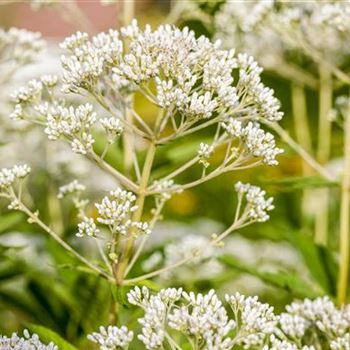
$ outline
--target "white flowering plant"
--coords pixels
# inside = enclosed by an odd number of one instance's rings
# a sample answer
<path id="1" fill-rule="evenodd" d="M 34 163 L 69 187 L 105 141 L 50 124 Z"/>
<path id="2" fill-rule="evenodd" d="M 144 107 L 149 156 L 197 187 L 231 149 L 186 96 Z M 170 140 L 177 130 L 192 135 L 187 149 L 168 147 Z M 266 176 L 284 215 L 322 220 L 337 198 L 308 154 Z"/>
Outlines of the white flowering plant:
<path id="1" fill-rule="evenodd" d="M 142 30 L 135 20 L 128 26 L 91 37 L 87 34 L 79 32 L 68 38 L 61 45 L 66 54 L 62 55 L 62 78 L 52 75 L 44 75 L 13 92 L 11 96 L 15 107 L 9 118 L 36 124 L 42 127 L 49 141 L 66 141 L 73 152 L 87 158 L 116 182 L 112 189 L 98 202 L 92 205 L 84 194 L 87 187 L 75 180 L 58 188 L 58 198 L 71 197 L 79 220 L 75 235 L 83 240 L 92 239 L 100 254 L 100 261 L 96 262 L 82 254 L 61 236 L 50 224 L 43 221 L 38 210 L 32 209 L 26 204 L 23 184 L 30 171 L 28 165 L 18 165 L 0 170 L 1 187 L 0 196 L 9 200 L 8 209 L 22 212 L 28 216 L 29 223 L 37 225 L 73 256 L 89 271 L 102 277 L 116 287 L 136 285 L 201 257 L 206 251 L 197 249 L 177 261 L 145 274 L 135 275 L 133 268 L 138 261 L 146 243 L 158 221 L 162 218 L 163 208 L 171 196 L 197 186 L 225 173 L 264 165 L 273 166 L 277 164 L 276 156 L 283 152 L 276 145 L 273 135 L 265 131 L 261 125 L 262 119 L 276 124 L 282 117 L 280 106 L 271 89 L 265 87 L 260 78 L 261 69 L 251 56 L 221 49 L 219 43 L 212 43 L 205 37 L 196 38 L 193 31 L 165 25 L 153 30 L 148 25 Z M 238 182 L 235 187 L 238 197 L 238 204 L 232 219 L 232 224 L 220 233 L 212 233 L 208 243 L 214 247 L 223 247 L 225 238 L 234 231 L 254 223 L 267 221 L 273 207 L 272 200 L 258 187 Z M 160 176 L 154 173 L 158 149 L 172 147 L 186 138 L 198 139 L 198 151 L 193 153 L 174 170 Z M 141 97 L 147 100 L 155 117 L 147 121 L 135 106 L 134 100 Z M 123 164 L 116 166 L 107 161 L 111 148 L 123 153 Z M 177 180 L 194 166 L 201 169 L 200 176 L 184 183 Z M 95 217 L 88 214 L 92 207 L 97 211 Z M 104 144 L 103 149 L 95 146 L 96 140 Z M 199 141 L 205 133 L 209 135 L 204 143 Z"/>
<path id="2" fill-rule="evenodd" d="M 273 253 L 259 240 L 254 247 L 247 248 L 248 240 L 237 234 L 242 230 L 254 236 L 261 226 L 267 237 L 272 238 L 274 224 L 249 226 L 268 222 L 274 206 L 273 199 L 261 188 L 246 182 L 245 175 L 277 167 L 283 149 L 277 146 L 275 133 L 303 158 L 303 176 L 316 170 L 323 178 L 321 184 L 338 186 L 339 182 L 325 166 L 329 138 L 318 142 L 319 152 L 315 157 L 299 136 L 310 132 L 305 127 L 294 141 L 280 125 L 283 113 L 273 90 L 262 82 L 263 66 L 292 81 L 294 94 L 303 84 L 313 88 L 320 83 L 320 100 L 332 97 L 324 73 L 345 84 L 348 76 L 340 69 L 348 54 L 342 46 L 346 39 L 348 7 L 339 3 L 323 5 L 257 1 L 242 4 L 201 1 L 197 3 L 175 4 L 169 20 L 176 18 L 177 10 L 185 7 L 187 18 L 196 17 L 213 31 L 213 40 L 186 27 L 167 25 L 141 27 L 135 19 L 123 27 L 94 35 L 79 31 L 61 42 L 60 70 L 58 74 L 39 75 L 11 93 L 13 109 L 9 116 L 12 122 L 38 129 L 47 139 L 43 147 L 48 147 L 54 159 L 56 149 L 50 145 L 66 145 L 64 156 L 74 155 L 70 163 L 80 158 L 89 163 L 90 181 L 84 176 L 61 176 L 55 186 L 56 199 L 48 196 L 48 214 L 42 201 L 45 195 L 33 196 L 31 168 L 23 163 L 0 168 L 0 195 L 10 210 L 29 220 L 19 229 L 44 232 L 56 243 L 36 260 L 47 259 L 49 267 L 46 272 L 12 254 L 12 248 L 4 247 L 5 256 L 17 269 L 14 275 L 31 266 L 24 286 L 42 307 L 36 314 L 27 304 L 19 305 L 46 327 L 28 325 L 22 336 L 0 336 L 0 348 L 9 349 L 85 349 L 175 349 L 346 350 L 350 343 L 350 319 L 346 296 L 347 267 L 344 237 L 349 228 L 346 222 L 346 209 L 349 204 L 347 177 L 342 178 L 341 235 L 343 241 L 337 290 L 332 286 L 336 269 L 331 249 L 324 250 L 307 237 L 297 233 L 291 238 L 305 259 L 309 272 L 290 248 L 276 242 Z M 187 204 L 179 199 L 225 178 L 225 173 L 236 198 L 227 197 L 210 206 L 230 207 L 229 221 L 222 225 L 186 225 L 181 235 L 172 235 L 172 225 L 167 214 L 172 204 L 180 209 Z M 234 292 L 244 285 L 248 294 L 252 293 L 254 283 L 248 279 L 251 275 L 287 293 L 288 306 L 275 307 L 254 297 Z M 12 54 L 27 63 L 42 49 L 39 35 L 31 33 L 28 55 Z M 75 1 L 67 6 L 67 19 L 89 30 L 89 25 L 79 12 L 74 15 Z M 348 113 L 348 99 L 339 98 L 333 113 L 341 125 Z M 67 5 L 48 1 L 31 1 L 36 10 L 47 5 L 58 11 Z M 322 252 L 332 262 L 326 274 L 315 262 Z M 0 288 L 1 297 L 14 304 L 17 295 Z M 328 297 L 319 296 L 338 292 L 338 306 Z M 323 122 L 329 106 L 319 103 Z M 302 65 L 306 63 L 313 66 L 310 74 Z M 169 162 L 167 156 L 175 154 L 176 162 Z M 92 169 L 98 169 L 99 178 L 93 178 Z M 305 300 L 289 302 L 295 295 Z M 277 249 L 280 255 L 271 267 Z M 321 137 L 326 126 L 320 122 Z M 73 346 L 53 331 L 72 341 Z M 284 294 L 279 303 L 286 305 Z M 328 40 L 311 40 L 317 36 Z M 292 108 L 300 106 L 298 98 Z M 321 67 L 319 76 L 313 71 Z M 305 206 L 305 190 L 302 201 Z M 250 176 L 251 183 L 257 178 Z"/>
<path id="3" fill-rule="evenodd" d="M 307 263 L 309 270 L 326 293 L 337 295 L 339 305 L 348 300 L 349 260 L 348 252 L 350 228 L 348 220 L 350 203 L 348 198 L 349 170 L 349 101 L 348 96 L 349 74 L 348 70 L 349 54 L 346 42 L 349 36 L 349 3 L 345 1 L 311 1 L 303 2 L 269 1 L 251 1 L 245 2 L 223 1 L 212 4 L 203 1 L 187 8 L 178 1 L 178 13 L 183 18 L 194 18 L 201 21 L 214 38 L 222 40 L 223 46 L 229 48 L 234 46 L 253 55 L 265 70 L 267 79 L 273 79 L 278 87 L 282 87 L 278 96 L 284 100 L 292 108 L 286 114 L 288 122 L 284 127 L 270 125 L 286 144 L 288 148 L 294 151 L 287 161 L 297 164 L 298 168 L 289 179 L 277 180 L 278 184 L 288 184 L 289 189 L 302 189 L 302 195 L 294 196 L 294 209 L 299 213 L 291 220 L 286 220 L 285 224 L 290 230 L 302 232 L 296 240 L 302 239 L 296 245 Z M 319 264 L 323 267 L 322 278 L 313 268 Z M 310 249 L 316 252 L 322 258 L 310 259 Z M 296 236 L 286 238 L 295 244 Z M 304 250 L 305 240 L 309 241 L 307 252 Z M 330 273 L 330 266 L 338 266 Z M 300 159 L 295 160 L 295 152 Z M 181 22 L 180 16 L 175 21 Z"/>
<path id="4" fill-rule="evenodd" d="M 252 57 L 221 49 L 218 43 L 212 43 L 205 37 L 195 38 L 194 33 L 186 28 L 182 30 L 169 26 L 161 26 L 154 31 L 148 26 L 142 31 L 134 20 L 130 26 L 100 34 L 90 39 L 88 35 L 80 32 L 66 39 L 61 46 L 69 53 L 61 57 L 63 73 L 61 81 L 55 76 L 44 76 L 13 92 L 14 110 L 10 117 L 16 120 L 23 120 L 41 125 L 50 141 L 64 140 L 70 144 L 72 152 L 85 156 L 117 181 L 119 185 L 95 205 L 97 212 L 96 220 L 83 212 L 88 202 L 79 198 L 85 187 L 76 181 L 61 187 L 58 196 L 72 195 L 81 220 L 77 229 L 77 237 L 92 237 L 100 247 L 103 268 L 88 261 L 66 243 L 23 203 L 12 182 L 6 182 L 6 174 L 15 170 L 5 169 L 1 172 L 5 178 L 2 195 L 11 201 L 10 208 L 22 211 L 91 269 L 117 285 L 129 285 L 161 273 L 164 269 L 129 279 L 125 278 L 136 262 L 148 237 L 161 215 L 163 207 L 171 195 L 199 185 L 226 172 L 242 170 L 265 164 L 272 166 L 277 164 L 276 156 L 283 151 L 276 146 L 273 135 L 265 131 L 260 124 L 261 119 L 276 123 L 283 116 L 271 89 L 264 86 L 260 79 L 261 70 Z M 224 238 L 232 232 L 247 225 L 268 220 L 268 212 L 273 209 L 272 199 L 265 199 L 265 192 L 254 186 L 237 183 L 238 205 L 231 226 L 219 234 L 213 234 L 211 244 L 222 245 Z M 210 143 L 199 143 L 198 152 L 172 172 L 156 179 L 152 172 L 158 147 L 169 147 L 184 138 L 199 134 L 207 129 L 213 131 Z M 132 105 L 139 93 L 156 109 L 154 120 L 146 121 Z M 106 161 L 110 147 L 120 147 L 124 154 L 124 170 L 114 167 Z M 196 165 L 203 168 L 201 176 L 186 183 L 176 183 L 178 176 Z M 94 149 L 96 135 L 104 135 L 105 145 L 101 153 Z M 145 200 L 153 200 L 150 219 L 146 221 Z M 202 252 L 198 251 L 183 261 L 176 262 L 173 267 L 183 264 Z M 84 102 L 77 104 L 72 101 L 71 94 L 80 95 Z M 209 164 L 213 152 L 219 154 L 215 164 Z M 135 241 L 140 241 L 135 251 Z M 146 154 L 143 161 L 139 154 Z M 232 78 L 237 73 L 238 79 Z"/>

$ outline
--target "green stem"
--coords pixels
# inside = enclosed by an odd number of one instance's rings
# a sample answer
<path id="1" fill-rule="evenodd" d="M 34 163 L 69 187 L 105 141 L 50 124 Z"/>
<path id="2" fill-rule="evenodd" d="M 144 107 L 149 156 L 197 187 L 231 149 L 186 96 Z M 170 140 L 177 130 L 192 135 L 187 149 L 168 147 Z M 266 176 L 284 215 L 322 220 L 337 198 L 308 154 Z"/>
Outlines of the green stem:
<path id="1" fill-rule="evenodd" d="M 272 123 L 262 119 L 259 119 L 262 123 L 266 125 L 276 132 L 281 138 L 285 142 L 296 152 L 315 170 L 322 176 L 326 179 L 331 181 L 335 181 L 336 179 L 311 155 L 300 145 L 277 123 Z"/>
<path id="2" fill-rule="evenodd" d="M 89 159 L 93 160 L 100 168 L 113 177 L 124 186 L 129 190 L 134 192 L 138 192 L 138 186 L 131 180 L 117 170 L 95 153 L 93 151 L 88 155 Z"/>
<path id="3" fill-rule="evenodd" d="M 126 130 L 125 130 L 123 134 L 123 146 L 124 152 L 123 156 L 124 162 L 124 166 L 126 174 L 130 174 L 134 164 L 133 162 L 134 156 L 134 152 L 133 135 L 130 131 Z M 125 118 L 127 123 L 132 125 L 133 123 L 133 117 L 131 111 L 133 103 L 133 97 L 129 97 L 126 108 L 125 109 Z"/>
<path id="4" fill-rule="evenodd" d="M 344 167 L 341 191 L 340 220 L 340 232 L 339 243 L 340 263 L 338 279 L 338 286 L 337 293 L 338 303 L 341 305 L 345 304 L 347 300 L 347 290 L 349 274 L 349 235 L 350 229 L 349 225 L 350 191 L 350 102 L 349 104 L 344 133 L 345 138 L 344 145 L 344 151 L 345 163 Z"/>
<path id="5" fill-rule="evenodd" d="M 124 166 L 126 174 L 130 174 L 133 167 L 134 151 L 133 136 L 131 132 L 126 130 L 123 134 L 123 146 L 124 152 L 123 156 L 124 160 Z M 124 0 L 122 7 L 122 22 L 124 26 L 129 25 L 132 20 L 134 16 L 134 0 Z M 133 106 L 134 101 L 132 96 L 129 96 L 126 101 L 125 114 L 125 119 L 128 124 L 133 124 L 133 116 L 131 110 Z M 128 47 L 127 43 L 125 43 L 126 50 Z"/>
<path id="6" fill-rule="evenodd" d="M 136 251 L 126 269 L 125 276 L 129 273 L 143 251 L 143 249 L 146 243 L 150 236 L 151 235 L 144 235 Z M 162 201 L 162 203 L 158 205 L 158 206 L 155 211 L 154 215 L 149 225 L 149 229 L 152 231 L 158 219 L 160 218 L 162 209 L 163 209 L 165 202 L 166 201 Z"/>
<path id="7" fill-rule="evenodd" d="M 110 282 L 115 283 L 114 278 L 98 267 L 91 263 L 91 262 L 81 255 L 73 248 L 67 243 L 55 232 L 43 222 L 39 218 L 37 215 L 32 212 L 21 202 L 20 203 L 19 210 L 26 214 L 30 218 L 33 223 L 35 223 L 51 236 L 56 242 L 60 244 L 63 248 L 69 252 L 74 256 L 81 262 L 93 271 L 106 279 Z"/>
<path id="8" fill-rule="evenodd" d="M 292 83 L 291 88 L 292 106 L 294 122 L 294 131 L 295 129 L 296 140 L 308 153 L 312 153 L 312 144 L 309 125 L 307 117 L 307 108 L 305 92 L 305 88 L 298 84 Z M 309 196 L 313 195 L 313 191 L 310 191 L 310 189 L 304 189 L 302 194 L 301 205 L 301 213 L 308 213 Z M 308 163 L 303 159 L 301 163 L 302 169 L 302 176 L 311 176 L 313 173 L 312 169 Z"/>
<path id="9" fill-rule="evenodd" d="M 332 107 L 332 73 L 327 67 L 320 65 L 320 79 L 319 102 L 319 117 L 318 134 L 317 157 L 318 162 L 323 165 L 329 162 L 331 145 L 331 122 L 329 119 L 329 113 Z M 329 189 L 321 189 L 317 191 L 319 200 L 319 203 L 317 209 L 315 221 L 315 243 L 326 246 L 328 241 L 329 217 Z"/>
<path id="10" fill-rule="evenodd" d="M 312 145 L 310 133 L 310 129 L 308 124 L 307 113 L 307 109 L 305 91 L 304 87 L 297 84 L 292 84 L 291 88 L 292 92 L 292 101 L 293 115 L 295 127 L 296 140 L 307 152 L 311 152 L 312 148 Z M 307 162 L 303 161 L 304 165 Z"/>
<path id="11" fill-rule="evenodd" d="M 123 3 L 123 24 L 124 26 L 129 25 L 133 18 L 134 18 L 135 12 L 135 5 L 134 0 L 124 0 Z"/>
<path id="12" fill-rule="evenodd" d="M 133 213 L 132 221 L 140 221 L 142 217 L 145 199 L 147 195 L 146 191 L 148 184 L 156 150 L 156 146 L 154 141 L 150 143 L 143 168 L 142 173 L 141 179 L 139 187 L 138 196 L 136 202 L 137 210 Z M 118 264 L 116 274 L 116 279 L 118 284 L 122 284 L 124 279 L 126 269 L 131 256 L 134 244 L 134 239 L 133 232 L 129 232 L 129 236 L 123 251 L 120 262 Z"/>
<path id="13" fill-rule="evenodd" d="M 143 275 L 132 279 L 125 280 L 123 284 L 126 285 L 133 285 L 137 283 L 150 278 L 155 277 L 163 273 L 171 270 L 182 265 L 183 265 L 191 260 L 196 256 L 194 254 L 193 256 L 189 256 L 180 260 L 177 262 L 173 264 L 157 270 Z"/>

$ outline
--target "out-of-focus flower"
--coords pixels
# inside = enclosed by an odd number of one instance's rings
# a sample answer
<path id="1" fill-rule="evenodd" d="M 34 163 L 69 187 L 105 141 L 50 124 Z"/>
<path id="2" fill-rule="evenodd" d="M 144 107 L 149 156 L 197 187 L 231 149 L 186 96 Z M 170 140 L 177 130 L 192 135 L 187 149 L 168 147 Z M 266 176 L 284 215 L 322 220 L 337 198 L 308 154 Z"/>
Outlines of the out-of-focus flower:
<path id="1" fill-rule="evenodd" d="M 58 350 L 58 346 L 51 342 L 47 345 L 41 342 L 38 335 L 34 334 L 30 335 L 28 331 L 24 329 L 23 338 L 14 333 L 9 337 L 0 335 L 0 348 L 3 350 L 22 350 L 26 349 L 45 350 Z"/>

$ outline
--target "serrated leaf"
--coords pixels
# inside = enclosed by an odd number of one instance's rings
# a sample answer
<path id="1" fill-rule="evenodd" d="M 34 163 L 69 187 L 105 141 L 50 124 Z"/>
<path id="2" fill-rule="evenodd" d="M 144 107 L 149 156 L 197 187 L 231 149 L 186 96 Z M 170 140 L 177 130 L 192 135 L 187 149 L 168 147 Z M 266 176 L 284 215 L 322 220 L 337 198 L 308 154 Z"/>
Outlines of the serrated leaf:
<path id="1" fill-rule="evenodd" d="M 56 343 L 54 344 L 58 346 L 59 350 L 78 350 L 77 348 L 62 338 L 62 337 L 52 330 L 40 325 L 28 324 L 27 327 L 29 331 L 37 334 L 42 342 L 47 344 L 51 342 Z"/>

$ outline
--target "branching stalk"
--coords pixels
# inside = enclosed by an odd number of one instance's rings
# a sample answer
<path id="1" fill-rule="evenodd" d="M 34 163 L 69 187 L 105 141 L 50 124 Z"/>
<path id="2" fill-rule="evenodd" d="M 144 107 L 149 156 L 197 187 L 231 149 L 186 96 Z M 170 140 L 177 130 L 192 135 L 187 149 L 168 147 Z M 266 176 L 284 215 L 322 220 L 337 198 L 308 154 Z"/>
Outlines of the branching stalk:
<path id="1" fill-rule="evenodd" d="M 183 265 L 193 259 L 193 255 L 188 257 L 184 258 L 173 264 L 162 268 L 144 275 L 134 278 L 123 281 L 123 285 L 134 285 L 134 284 L 149 278 L 155 277 L 163 273 L 171 270 L 182 265 Z"/>
<path id="2" fill-rule="evenodd" d="M 91 152 L 89 156 L 100 168 L 108 173 L 129 190 L 130 190 L 136 193 L 139 191 L 138 186 L 131 180 L 117 170 L 100 157 L 95 153 Z"/>
<path id="3" fill-rule="evenodd" d="M 331 144 L 331 122 L 329 119 L 329 113 L 332 107 L 332 74 L 327 68 L 321 65 L 320 68 L 320 80 L 319 103 L 319 117 L 318 134 L 317 157 L 318 162 L 323 165 L 329 161 Z M 317 191 L 319 199 L 315 220 L 315 242 L 322 245 L 327 245 L 329 224 L 329 189 L 321 189 Z"/>
<path id="4" fill-rule="evenodd" d="M 63 248 L 69 252 L 75 257 L 82 263 L 90 269 L 110 282 L 115 283 L 114 278 L 98 267 L 93 264 L 88 260 L 81 255 L 73 248 L 67 243 L 55 232 L 42 221 L 37 215 L 32 212 L 21 202 L 19 204 L 19 210 L 26 214 L 30 218 L 33 223 L 35 223 L 51 236 L 56 242 L 60 244 Z"/>
<path id="5" fill-rule="evenodd" d="M 349 272 L 349 246 L 350 224 L 349 210 L 350 208 L 350 104 L 349 102 L 347 118 L 345 122 L 344 137 L 345 135 L 344 148 L 344 152 L 345 162 L 341 190 L 340 219 L 339 246 L 340 262 L 337 291 L 337 296 L 339 305 L 345 304 L 347 300 Z"/>
<path id="6" fill-rule="evenodd" d="M 158 276 L 163 273 L 183 265 L 187 263 L 195 258 L 200 256 L 203 253 L 199 250 L 194 252 L 191 256 L 188 256 L 168 266 L 158 269 L 154 271 L 128 280 L 124 280 L 123 285 L 132 285 L 147 279 Z M 231 226 L 227 228 L 224 232 L 213 238 L 213 239 L 210 243 L 211 245 L 216 246 L 221 243 L 224 238 L 231 233 L 236 230 L 244 227 L 249 225 L 250 223 L 249 221 L 245 222 L 246 217 L 243 215 L 239 220 L 235 219 Z"/>
<path id="7" fill-rule="evenodd" d="M 149 235 L 145 235 L 142 239 L 138 247 L 129 264 L 126 269 L 125 276 L 129 273 L 141 254 L 146 243 L 149 238 Z M 152 231 L 156 223 L 160 217 L 161 216 L 161 212 L 164 206 L 165 202 L 166 201 L 162 201 L 160 205 L 159 204 L 155 210 L 152 220 L 150 221 L 149 228 Z"/>
<path id="8" fill-rule="evenodd" d="M 326 179 L 330 181 L 338 181 L 328 172 L 329 171 L 325 168 L 312 156 L 288 134 L 288 132 L 284 130 L 281 126 L 276 123 L 267 122 L 261 119 L 260 121 L 268 126 L 278 134 L 284 142 L 285 142 L 296 152 L 315 170 L 322 176 Z"/>
<path id="9" fill-rule="evenodd" d="M 294 128 L 297 142 L 309 153 L 311 154 L 312 150 L 312 144 L 310 130 L 308 121 L 307 116 L 307 108 L 305 92 L 305 87 L 293 83 L 291 86 L 292 98 L 292 104 L 294 123 Z M 306 213 L 308 210 L 308 197 L 314 193 L 308 189 L 304 189 L 302 197 L 302 206 L 301 204 L 302 213 Z M 311 176 L 313 173 L 312 169 L 308 163 L 302 158 L 302 172 L 303 176 Z"/>
<path id="10" fill-rule="evenodd" d="M 142 217 L 145 199 L 147 195 L 146 192 L 156 151 L 156 147 L 155 142 L 151 142 L 148 149 L 143 169 L 136 203 L 137 209 L 132 217 L 132 221 L 139 221 Z M 116 275 L 117 283 L 122 285 L 125 274 L 126 269 L 133 249 L 134 243 L 134 239 L 133 232 L 129 232 L 129 236 L 123 251 L 120 262 L 118 264 Z"/>

